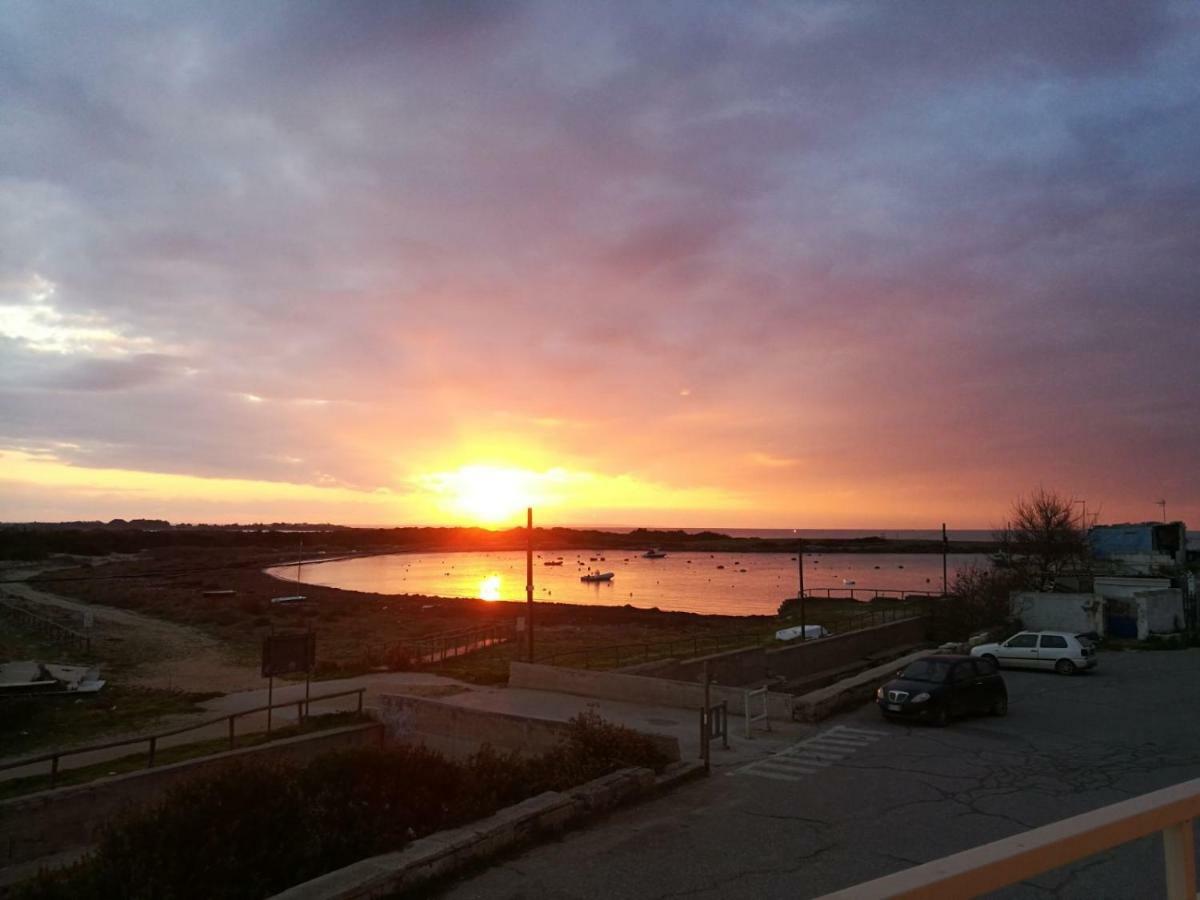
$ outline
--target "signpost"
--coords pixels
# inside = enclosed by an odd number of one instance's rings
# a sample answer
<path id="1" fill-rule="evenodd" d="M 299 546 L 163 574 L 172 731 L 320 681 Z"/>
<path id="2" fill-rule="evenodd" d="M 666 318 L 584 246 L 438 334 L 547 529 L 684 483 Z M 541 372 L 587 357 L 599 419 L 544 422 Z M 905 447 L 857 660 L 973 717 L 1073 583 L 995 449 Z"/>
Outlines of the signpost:
<path id="1" fill-rule="evenodd" d="M 272 725 L 273 681 L 275 676 L 301 672 L 306 673 L 305 690 L 305 716 L 307 716 L 312 671 L 315 666 L 315 634 L 310 630 L 304 632 L 272 633 L 264 637 L 262 647 L 262 676 L 269 678 L 267 721 L 267 733 L 270 734 Z"/>

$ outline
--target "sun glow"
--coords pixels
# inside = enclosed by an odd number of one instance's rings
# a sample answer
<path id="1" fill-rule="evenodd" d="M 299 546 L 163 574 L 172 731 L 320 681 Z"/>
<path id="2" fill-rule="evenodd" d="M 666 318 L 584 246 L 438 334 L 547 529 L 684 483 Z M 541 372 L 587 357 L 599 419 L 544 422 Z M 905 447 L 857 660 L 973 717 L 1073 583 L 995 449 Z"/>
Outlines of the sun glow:
<path id="1" fill-rule="evenodd" d="M 468 465 L 453 472 L 441 473 L 433 478 L 433 489 L 447 499 L 451 510 L 482 524 L 491 525 L 510 522 L 516 523 L 525 507 L 536 504 L 540 494 L 536 484 L 538 476 L 527 470 L 486 465 Z"/>
<path id="2" fill-rule="evenodd" d="M 480 582 L 479 593 L 480 599 L 487 601 L 497 601 L 501 599 L 501 589 L 502 581 L 500 576 L 494 574 L 486 577 Z"/>

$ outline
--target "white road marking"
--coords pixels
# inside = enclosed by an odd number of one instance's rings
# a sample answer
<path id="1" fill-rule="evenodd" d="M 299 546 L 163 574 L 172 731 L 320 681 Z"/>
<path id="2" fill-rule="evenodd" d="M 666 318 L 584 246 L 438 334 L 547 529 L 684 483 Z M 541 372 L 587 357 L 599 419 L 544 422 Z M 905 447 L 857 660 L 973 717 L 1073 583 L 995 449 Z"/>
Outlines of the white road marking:
<path id="1" fill-rule="evenodd" d="M 728 774 L 733 775 L 749 775 L 783 781 L 798 781 L 833 765 L 838 760 L 844 759 L 858 750 L 869 746 L 889 734 L 885 732 L 841 726 L 834 726 L 826 731 L 797 743 L 776 754 L 741 767 Z"/>

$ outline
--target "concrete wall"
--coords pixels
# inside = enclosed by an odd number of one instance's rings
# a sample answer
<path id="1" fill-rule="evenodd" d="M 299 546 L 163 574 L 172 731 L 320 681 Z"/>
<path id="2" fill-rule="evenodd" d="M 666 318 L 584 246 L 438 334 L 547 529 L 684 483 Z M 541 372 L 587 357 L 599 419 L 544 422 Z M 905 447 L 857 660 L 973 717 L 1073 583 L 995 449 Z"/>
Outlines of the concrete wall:
<path id="1" fill-rule="evenodd" d="M 1095 577 L 1094 582 L 1094 591 L 1106 599 L 1130 599 L 1136 594 L 1148 591 L 1156 591 L 1170 588 L 1170 580 L 1166 578 L 1110 577 Z"/>
<path id="2" fill-rule="evenodd" d="M 704 688 L 701 684 L 617 672 L 593 671 L 517 662 L 510 663 L 509 687 L 549 691 L 646 705 L 698 710 L 703 706 Z M 745 690 L 739 687 L 712 685 L 710 697 L 713 703 L 727 701 L 730 715 L 744 715 Z M 770 718 L 791 720 L 792 696 L 770 692 L 767 696 L 767 711 Z"/>
<path id="3" fill-rule="evenodd" d="M 439 701 L 403 695 L 382 695 L 379 699 L 379 716 L 385 727 L 388 740 L 403 743 L 420 744 L 452 758 L 462 759 L 476 752 L 486 743 L 499 751 L 534 755 L 551 750 L 560 744 L 569 731 L 565 722 L 476 709 Z M 672 761 L 680 760 L 679 742 L 674 736 L 647 734 Z"/>
<path id="4" fill-rule="evenodd" d="M 670 665 L 658 667 L 651 671 L 658 677 L 674 680 L 702 682 L 705 664 L 707 663 L 712 680 L 719 684 L 740 686 L 747 685 L 757 687 L 768 679 L 769 671 L 766 648 L 762 647 L 750 647 L 678 661 Z"/>
<path id="5" fill-rule="evenodd" d="M 921 643 L 926 639 L 929 621 L 926 617 L 916 617 L 843 634 L 796 643 L 790 646 L 771 650 L 766 653 L 768 673 L 772 676 L 781 676 L 790 680 L 837 668 L 889 649 Z"/>
<path id="6" fill-rule="evenodd" d="M 1053 630 L 1080 633 L 1094 632 L 1101 635 L 1105 634 L 1105 600 L 1098 594 L 1085 593 L 1067 594 L 1032 592 L 1014 592 L 1010 599 L 1011 614 L 1020 619 L 1025 630 Z"/>
<path id="7" fill-rule="evenodd" d="M 239 762 L 304 762 L 330 751 L 379 744 L 384 730 L 377 722 L 346 727 L 276 741 L 262 746 L 222 753 L 206 757 L 98 780 L 86 784 L 53 789 L 0 802 L 0 868 L 95 843 L 104 827 L 117 817 L 135 808 L 152 804 L 162 799 L 167 791 L 199 775 L 209 774 Z"/>
<path id="8" fill-rule="evenodd" d="M 1177 588 L 1138 593 L 1133 599 L 1137 606 L 1138 637 L 1143 640 L 1151 634 L 1169 634 L 1181 631 L 1184 626 L 1184 616 L 1182 591 Z"/>

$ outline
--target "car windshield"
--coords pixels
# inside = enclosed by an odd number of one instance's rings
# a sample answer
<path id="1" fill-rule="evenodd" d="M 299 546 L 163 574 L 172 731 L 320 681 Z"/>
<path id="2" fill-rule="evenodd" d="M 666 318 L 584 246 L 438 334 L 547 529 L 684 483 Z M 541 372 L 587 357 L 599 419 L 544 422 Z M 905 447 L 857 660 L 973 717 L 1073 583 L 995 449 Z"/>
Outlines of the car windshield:
<path id="1" fill-rule="evenodd" d="M 937 683 L 943 683 L 947 680 L 951 667 L 951 663 L 944 660 L 921 659 L 909 664 L 903 671 L 901 675 L 904 679 Z"/>

